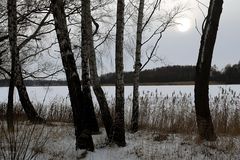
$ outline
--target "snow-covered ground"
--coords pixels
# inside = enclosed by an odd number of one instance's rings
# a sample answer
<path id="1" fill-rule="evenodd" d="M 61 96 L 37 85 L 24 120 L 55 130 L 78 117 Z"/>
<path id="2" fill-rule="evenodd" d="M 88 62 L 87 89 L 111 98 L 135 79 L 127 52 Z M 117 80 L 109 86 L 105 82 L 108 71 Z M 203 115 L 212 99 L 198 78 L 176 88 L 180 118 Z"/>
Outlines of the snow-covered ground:
<path id="1" fill-rule="evenodd" d="M 53 128 L 49 133 L 49 138 L 47 142 L 43 147 L 37 159 L 40 160 L 44 160 L 48 159 L 55 160 L 72 160 L 76 159 L 95 160 L 179 160 L 188 160 L 192 159 L 197 160 L 240 160 L 240 137 L 219 136 L 216 142 L 204 142 L 200 143 L 196 141 L 195 135 L 171 134 L 160 134 L 160 132 L 146 131 L 140 131 L 134 134 L 126 132 L 126 137 L 127 147 L 119 147 L 113 144 L 106 144 L 106 137 L 104 129 L 102 129 L 102 134 L 93 136 L 95 147 L 95 152 L 87 152 L 86 156 L 84 151 L 75 152 L 75 143 L 74 130 L 71 125 L 60 125 L 58 124 L 54 126 L 49 126 L 49 128 Z"/>
<path id="2" fill-rule="evenodd" d="M 25 153 L 31 157 L 37 154 L 36 160 L 69 160 L 78 159 L 93 160 L 163 160 L 167 159 L 171 160 L 175 159 L 184 160 L 192 159 L 197 160 L 232 160 L 240 160 L 240 136 L 219 136 L 217 142 L 199 142 L 194 134 L 164 134 L 160 132 L 146 131 L 142 130 L 134 134 L 126 132 L 126 137 L 127 147 L 118 147 L 113 144 L 106 144 L 106 136 L 103 128 L 101 134 L 93 136 L 95 147 L 95 152 L 75 151 L 75 144 L 74 129 L 71 123 L 54 123 L 42 126 L 40 125 L 34 126 L 25 122 L 19 122 L 15 140 L 11 141 L 16 145 L 17 152 L 11 152 L 9 148 L 9 136 L 6 136 L 6 125 L 5 121 L 0 121 L 0 160 L 12 159 L 9 155 L 17 153 L 17 156 L 26 157 Z M 140 102 L 140 123 L 144 127 L 150 129 L 161 128 L 165 128 L 165 132 L 183 132 L 191 133 L 195 126 L 195 113 L 192 101 L 191 95 L 179 94 L 172 93 L 171 96 L 162 96 L 162 93 L 155 91 L 152 87 L 152 92 L 148 91 L 142 95 Z M 222 90 L 217 97 L 210 99 L 210 106 L 216 130 L 220 131 L 220 133 L 239 134 L 239 108 L 240 104 L 239 97 L 239 93 L 231 90 Z M 126 126 L 130 124 L 131 107 L 125 107 Z M 60 109 L 54 108 L 59 111 L 58 115 L 65 115 L 66 118 L 70 115 L 64 113 L 69 110 L 62 109 L 59 105 Z M 125 106 L 131 106 L 131 98 L 126 98 Z M 57 108 L 59 104 L 65 105 L 61 101 L 57 103 L 53 103 Z M 54 111 L 49 114 L 43 113 L 47 118 Z M 109 106 L 114 106 L 113 99 Z M 61 116 L 55 119 L 64 120 Z M 27 158 L 19 158 L 24 160 Z M 176 127 L 173 129 L 170 127 Z"/>
<path id="3" fill-rule="evenodd" d="M 16 146 L 18 158 L 26 160 L 25 158 L 33 156 L 37 153 L 36 160 L 74 160 L 78 159 L 91 160 L 240 160 L 240 136 L 219 136 L 216 142 L 199 142 L 195 135 L 177 134 L 169 134 L 153 131 L 145 131 L 141 130 L 133 134 L 126 131 L 126 140 L 127 144 L 126 147 L 119 147 L 114 144 L 106 144 L 106 137 L 104 129 L 101 129 L 101 134 L 93 136 L 95 147 L 95 152 L 87 152 L 83 150 L 75 151 L 75 144 L 74 129 L 72 125 L 68 123 L 56 123 L 48 125 L 40 125 L 34 126 L 27 123 L 18 125 L 19 130 L 17 132 L 16 137 L 16 143 L 12 143 Z M 0 133 L 0 160 L 10 159 L 10 153 L 16 153 L 9 151 L 9 146 L 10 146 L 5 138 L 5 128 L 1 120 L 1 128 L 3 132 Z"/>

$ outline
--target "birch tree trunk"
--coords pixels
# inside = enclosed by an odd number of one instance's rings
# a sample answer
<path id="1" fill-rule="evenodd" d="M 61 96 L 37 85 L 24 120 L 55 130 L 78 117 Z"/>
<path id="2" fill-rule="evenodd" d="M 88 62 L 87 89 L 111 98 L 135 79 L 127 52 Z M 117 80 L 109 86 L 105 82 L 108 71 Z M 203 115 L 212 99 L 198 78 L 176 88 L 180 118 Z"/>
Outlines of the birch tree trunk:
<path id="1" fill-rule="evenodd" d="M 89 108 L 91 112 L 91 117 L 89 117 L 89 120 L 93 121 L 90 123 L 93 125 L 88 127 L 92 129 L 91 130 L 92 132 L 97 133 L 99 132 L 98 121 L 97 123 L 96 115 L 94 109 L 94 105 L 92 99 L 90 85 L 89 71 L 88 54 L 89 56 L 88 46 L 85 45 L 89 45 L 86 42 L 88 37 L 86 37 L 84 32 L 83 25 L 82 27 L 82 48 L 81 52 L 82 64 L 82 82 L 83 94 L 85 98 L 84 99 L 89 102 L 86 102 L 89 104 Z"/>
<path id="2" fill-rule="evenodd" d="M 107 101 L 104 93 L 101 87 L 100 82 L 100 80 L 97 71 L 96 59 L 94 46 L 92 28 L 91 14 L 90 5 L 90 0 L 82 0 L 82 41 L 85 45 L 82 46 L 82 49 L 85 49 L 85 53 L 89 54 L 89 61 L 90 71 L 91 81 L 93 86 L 93 90 L 95 94 L 99 104 L 101 113 L 102 120 L 106 130 L 107 135 L 109 140 L 111 140 L 112 136 L 112 129 L 113 121 L 109 110 Z"/>
<path id="3" fill-rule="evenodd" d="M 27 92 L 26 87 L 23 81 L 22 73 L 21 64 L 19 56 L 19 51 L 17 45 L 17 13 L 16 2 L 15 0 L 13 1 L 8 1 L 8 17 L 9 33 L 9 37 L 10 47 L 12 62 L 11 77 L 10 88 L 9 93 L 13 94 L 14 87 L 12 87 L 13 84 L 17 87 L 19 95 L 20 101 L 24 110 L 27 115 L 28 119 L 32 122 L 37 123 L 41 123 L 46 121 L 43 118 L 39 117 L 30 100 Z M 13 97 L 9 94 L 10 101 L 12 101 Z M 13 102 L 9 102 L 12 103 L 13 106 Z M 12 110 L 14 109 L 9 109 Z"/>
<path id="4" fill-rule="evenodd" d="M 91 42 L 90 40 L 92 35 L 91 32 L 89 34 L 89 30 L 91 26 L 91 23 L 90 24 L 86 24 L 88 20 L 89 21 L 91 22 L 91 15 L 89 20 L 88 18 L 89 18 L 86 13 L 86 5 L 88 2 L 90 6 L 90 0 L 85 0 L 83 1 L 82 2 L 82 15 L 81 24 L 82 44 L 81 54 L 82 62 L 82 83 L 84 95 L 86 96 L 86 100 L 88 101 L 89 107 L 91 110 L 91 118 L 93 126 L 91 127 L 93 132 L 99 132 L 99 129 L 96 117 L 94 110 L 94 107 L 92 99 L 90 86 L 89 67 L 89 57 L 91 50 L 90 46 Z"/>
<path id="5" fill-rule="evenodd" d="M 113 139 L 115 143 L 119 146 L 124 146 L 126 145 L 125 138 L 124 116 L 124 81 L 123 68 L 124 70 L 123 61 L 123 52 L 124 22 L 124 0 L 118 0 L 117 3 L 117 17 L 116 32 L 115 61 L 116 81 L 116 94 L 115 119 L 114 124 Z"/>
<path id="6" fill-rule="evenodd" d="M 89 105 L 84 96 L 84 94 L 82 91 L 81 85 L 75 62 L 74 56 L 72 51 L 71 44 L 67 27 L 66 17 L 64 8 L 64 4 L 63 0 L 51 0 L 51 7 L 55 23 L 55 27 L 58 40 L 59 44 L 62 61 L 66 75 L 71 104 L 73 113 L 74 124 L 75 128 L 76 144 L 76 149 L 86 149 L 90 151 L 94 150 L 93 140 L 91 134 L 91 127 L 88 126 L 94 126 L 91 123 L 92 121 L 88 119 L 91 118 L 91 110 L 88 105 Z"/>
<path id="7" fill-rule="evenodd" d="M 91 117 L 89 117 L 89 120 L 93 121 L 91 122 L 92 126 L 89 126 L 92 132 L 97 133 L 99 132 L 98 121 L 97 123 L 96 115 L 94 109 L 94 107 L 91 94 L 90 84 L 89 69 L 88 57 L 89 53 L 87 43 L 87 38 L 89 38 L 90 37 L 86 37 L 83 25 L 82 27 L 82 48 L 81 52 L 82 64 L 82 84 L 84 99 L 89 102 L 86 102 L 89 104 L 89 108 L 91 112 Z M 83 12 L 82 13 L 83 15 Z"/>
<path id="8" fill-rule="evenodd" d="M 195 101 L 196 117 L 198 129 L 199 137 L 200 139 L 209 141 L 216 140 L 216 134 L 215 134 L 209 107 L 209 98 L 208 91 L 210 71 L 213 52 L 216 39 L 221 14 L 222 10 L 223 0 L 211 0 L 210 5 L 208 10 L 208 14 L 206 18 L 206 23 L 204 27 L 203 34 L 201 38 L 201 42 L 198 59 L 196 69 L 195 90 Z"/>
<path id="9" fill-rule="evenodd" d="M 14 103 L 13 105 L 14 88 L 14 80 L 13 80 L 14 78 L 12 73 L 9 86 L 8 98 L 7 111 L 6 113 L 7 125 L 9 131 L 12 132 L 14 131 L 14 116 L 13 111 L 14 113 L 13 107 Z"/>
<path id="10" fill-rule="evenodd" d="M 141 55 L 142 39 L 142 35 L 143 29 L 142 31 L 143 21 L 144 2 L 144 0 L 140 0 L 139 4 L 138 13 L 137 31 L 136 44 L 135 58 L 134 73 L 134 77 L 133 96 L 133 106 L 132 113 L 131 126 L 130 130 L 133 132 L 137 132 L 138 130 L 139 109 L 139 78 L 141 66 Z"/>
<path id="11" fill-rule="evenodd" d="M 37 123 L 45 123 L 45 120 L 39 116 L 34 107 L 31 101 L 30 100 L 26 87 L 23 81 L 21 65 L 20 63 L 19 56 L 15 56 L 16 60 L 17 61 L 15 67 L 15 85 L 17 88 L 19 96 L 20 101 L 24 110 L 27 115 L 28 119 L 32 122 Z"/>
<path id="12" fill-rule="evenodd" d="M 7 111 L 6 115 L 7 121 L 8 130 L 10 131 L 14 131 L 13 112 L 13 98 L 14 90 L 15 72 L 15 56 L 13 56 L 17 54 L 17 19 L 16 4 L 16 0 L 8 0 L 7 4 L 8 14 L 8 29 L 9 41 L 11 56 L 11 77 L 9 87 L 8 98 Z"/>

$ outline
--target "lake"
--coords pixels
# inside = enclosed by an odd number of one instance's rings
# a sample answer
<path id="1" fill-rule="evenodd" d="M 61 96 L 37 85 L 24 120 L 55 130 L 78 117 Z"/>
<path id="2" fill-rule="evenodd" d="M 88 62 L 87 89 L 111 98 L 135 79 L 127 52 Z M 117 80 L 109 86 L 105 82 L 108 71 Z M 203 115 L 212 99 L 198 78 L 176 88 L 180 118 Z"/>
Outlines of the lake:
<path id="1" fill-rule="evenodd" d="M 62 103 L 69 103 L 68 91 L 67 86 L 57 86 L 43 87 L 39 86 L 41 87 L 27 87 L 28 92 L 31 100 L 34 103 L 39 103 L 47 105 L 48 104 L 55 102 Z M 194 90 L 194 86 L 192 85 L 158 85 L 150 86 L 152 85 L 147 85 L 145 86 L 140 86 L 140 95 L 149 94 L 153 93 L 154 94 L 158 93 L 158 95 L 166 96 L 170 96 L 174 93 L 175 94 L 191 94 L 191 96 L 193 96 Z M 209 90 L 210 96 L 215 96 L 219 94 L 222 90 L 223 89 L 229 90 L 230 89 L 236 92 L 237 95 L 240 94 L 240 85 L 210 85 Z M 105 92 L 108 99 L 110 99 L 114 98 L 115 94 L 115 87 L 113 86 L 103 86 L 104 92 Z M 4 102 L 7 103 L 8 88 L 9 87 L 0 87 L 0 103 Z M 125 98 L 127 98 L 132 95 L 132 86 L 125 86 Z M 15 103 L 19 101 L 17 93 L 15 89 L 14 99 Z M 96 101 L 96 97 L 93 97 L 95 102 Z"/>

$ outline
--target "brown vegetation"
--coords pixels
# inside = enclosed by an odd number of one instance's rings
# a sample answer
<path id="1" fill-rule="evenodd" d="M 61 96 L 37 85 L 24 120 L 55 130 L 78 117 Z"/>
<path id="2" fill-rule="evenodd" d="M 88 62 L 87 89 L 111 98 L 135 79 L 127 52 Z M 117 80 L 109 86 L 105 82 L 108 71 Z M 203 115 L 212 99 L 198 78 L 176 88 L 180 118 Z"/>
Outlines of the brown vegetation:
<path id="1" fill-rule="evenodd" d="M 180 133 L 189 134 L 196 133 L 196 127 L 195 112 L 192 95 L 185 94 L 179 93 L 180 94 L 174 93 L 170 96 L 165 96 L 161 93 L 157 92 L 147 92 L 141 94 L 140 99 L 140 105 L 139 126 L 140 130 L 146 130 L 162 132 L 169 133 Z M 240 114 L 239 109 L 240 100 L 240 95 L 237 95 L 232 89 L 226 90 L 222 89 L 221 93 L 214 97 L 210 97 L 210 108 L 212 115 L 213 122 L 217 135 L 240 135 L 240 125 L 239 120 Z M 42 117 L 46 118 L 47 122 L 63 122 L 72 123 L 72 114 L 71 107 L 66 104 L 53 102 L 50 106 L 44 106 L 44 107 L 39 104 L 37 106 L 37 111 Z M 131 106 L 132 97 L 128 97 L 125 101 L 126 105 L 125 112 L 125 116 L 126 128 L 130 128 L 131 108 L 128 106 Z M 24 112 L 20 105 L 21 104 L 15 104 L 15 114 L 16 120 L 28 120 Z M 100 126 L 103 126 L 101 119 L 101 114 L 98 105 L 95 105 L 96 114 L 99 122 Z M 3 120 L 5 111 L 6 113 L 6 105 L 1 103 L 0 111 L 0 119 Z M 114 117 L 114 109 L 115 103 L 114 99 L 109 99 L 110 111 Z"/>

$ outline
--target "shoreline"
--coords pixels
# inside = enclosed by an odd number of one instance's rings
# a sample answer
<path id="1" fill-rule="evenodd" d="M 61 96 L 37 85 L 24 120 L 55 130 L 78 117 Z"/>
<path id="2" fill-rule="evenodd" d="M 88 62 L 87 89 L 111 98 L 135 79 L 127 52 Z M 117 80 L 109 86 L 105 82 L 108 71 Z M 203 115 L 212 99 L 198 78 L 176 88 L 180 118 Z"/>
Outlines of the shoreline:
<path id="1" fill-rule="evenodd" d="M 180 85 L 178 86 L 183 85 L 194 85 L 195 82 L 193 81 L 185 81 L 181 82 L 161 82 L 145 83 L 139 83 L 139 86 L 163 86 Z M 60 85 L 54 84 L 56 85 L 25 85 L 28 87 L 40 87 L 57 86 L 68 86 L 66 85 Z M 211 85 L 240 85 L 240 84 L 233 84 L 221 83 L 212 81 L 208 84 Z M 105 84 L 100 85 L 102 86 L 115 86 L 115 84 L 113 83 L 109 83 Z M 133 86 L 133 83 L 125 83 L 124 86 Z M 8 85 L 1 85 L 0 87 L 8 87 Z"/>

